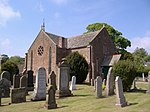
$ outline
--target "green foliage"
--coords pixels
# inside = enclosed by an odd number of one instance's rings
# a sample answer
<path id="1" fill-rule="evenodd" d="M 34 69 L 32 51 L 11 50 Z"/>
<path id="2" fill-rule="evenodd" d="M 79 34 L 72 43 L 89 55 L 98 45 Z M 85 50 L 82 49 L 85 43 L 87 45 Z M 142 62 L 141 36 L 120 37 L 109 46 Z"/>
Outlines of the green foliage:
<path id="1" fill-rule="evenodd" d="M 136 67 L 134 63 L 132 62 L 134 61 L 126 60 L 122 60 L 120 61 L 113 66 L 113 72 L 114 76 L 120 76 L 122 80 L 123 86 L 124 91 L 129 91 L 132 85 L 132 83 L 136 76 Z"/>
<path id="2" fill-rule="evenodd" d="M 12 56 L 12 58 L 11 56 L 9 60 L 18 65 L 20 64 L 24 64 L 24 58 L 22 58 L 19 56 Z"/>
<path id="3" fill-rule="evenodd" d="M 1 68 L 1 72 L 4 71 L 8 71 L 10 73 L 11 77 L 10 76 L 11 82 L 13 80 L 13 76 L 14 74 L 18 74 L 19 72 L 18 66 L 14 63 L 9 60 L 7 61 L 6 62 L 2 64 Z"/>
<path id="4" fill-rule="evenodd" d="M 134 59 L 133 55 L 129 52 L 126 52 L 121 55 L 121 60 L 129 60 L 134 61 Z"/>
<path id="5" fill-rule="evenodd" d="M 117 54 L 118 52 L 122 53 L 122 51 L 127 51 L 125 50 L 126 48 L 131 46 L 131 42 L 129 40 L 122 36 L 122 33 L 116 30 L 111 26 L 105 23 L 92 23 L 94 24 L 89 24 L 86 28 L 87 31 L 84 33 L 93 32 L 99 30 L 103 27 L 103 24 L 107 30 L 109 34 L 109 35 L 115 44 L 118 49 L 118 50 Z"/>
<path id="6" fill-rule="evenodd" d="M 74 53 L 70 53 L 66 58 L 67 61 L 70 65 L 70 71 L 71 69 L 70 74 L 70 80 L 72 76 L 76 76 L 76 83 L 83 83 L 85 80 L 87 76 L 88 72 L 88 64 L 84 57 L 77 52 L 72 52 Z"/>
<path id="7" fill-rule="evenodd" d="M 139 48 L 137 47 L 133 53 L 134 61 L 136 63 L 137 69 L 137 73 L 140 77 L 142 73 L 147 71 L 147 68 L 145 68 L 145 63 L 149 61 L 150 61 L 150 55 L 148 55 L 147 51 L 143 48 Z"/>
<path id="8" fill-rule="evenodd" d="M 1 57 L 1 64 L 5 63 L 9 58 L 8 55 L 4 54 L 2 54 Z"/>

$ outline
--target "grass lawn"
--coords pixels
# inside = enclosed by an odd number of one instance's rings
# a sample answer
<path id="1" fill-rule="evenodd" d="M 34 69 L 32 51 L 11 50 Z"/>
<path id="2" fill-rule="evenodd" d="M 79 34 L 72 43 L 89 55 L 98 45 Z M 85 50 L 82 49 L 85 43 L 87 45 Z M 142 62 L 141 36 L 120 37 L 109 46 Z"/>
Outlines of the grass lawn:
<path id="1" fill-rule="evenodd" d="M 126 92 L 125 95 L 126 99 L 128 103 L 128 106 L 122 108 L 120 107 L 115 106 L 116 97 L 115 95 L 105 98 L 101 98 L 97 99 L 95 96 L 94 87 L 86 85 L 77 85 L 77 90 L 72 92 L 74 96 L 65 98 L 59 99 L 56 100 L 58 107 L 57 109 L 47 110 L 44 107 L 44 105 L 45 101 L 32 102 L 28 99 L 30 99 L 30 96 L 27 96 L 27 102 L 23 103 L 14 104 L 8 105 L 10 101 L 10 98 L 2 98 L 2 106 L 0 106 L 0 112 L 49 112 L 47 111 L 52 112 L 150 112 L 150 94 L 145 94 L 145 91 L 148 87 L 148 82 L 137 82 L 137 87 L 142 89 L 136 92 Z"/>

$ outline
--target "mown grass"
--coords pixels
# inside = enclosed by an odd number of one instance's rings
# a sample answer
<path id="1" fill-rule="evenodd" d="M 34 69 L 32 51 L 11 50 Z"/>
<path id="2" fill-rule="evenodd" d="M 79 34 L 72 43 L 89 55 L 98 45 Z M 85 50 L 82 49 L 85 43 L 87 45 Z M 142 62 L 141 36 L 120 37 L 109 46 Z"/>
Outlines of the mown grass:
<path id="1" fill-rule="evenodd" d="M 2 98 L 2 106 L 0 106 L 0 112 L 50 112 L 48 111 L 53 112 L 150 112 L 150 94 L 145 94 L 145 91 L 148 87 L 148 83 L 146 82 L 137 82 L 137 87 L 141 90 L 139 90 L 136 92 L 126 92 L 125 95 L 126 99 L 128 103 L 128 106 L 122 108 L 117 106 L 115 106 L 116 97 L 115 95 L 105 98 L 101 98 L 97 99 L 95 96 L 94 87 L 86 85 L 77 85 L 77 90 L 72 92 L 74 96 L 65 98 L 59 99 L 56 100 L 58 107 L 57 109 L 47 110 L 44 107 L 45 101 L 31 102 L 30 100 L 30 96 L 27 96 L 27 102 L 23 103 L 14 104 L 8 105 L 10 101 L 10 98 Z"/>

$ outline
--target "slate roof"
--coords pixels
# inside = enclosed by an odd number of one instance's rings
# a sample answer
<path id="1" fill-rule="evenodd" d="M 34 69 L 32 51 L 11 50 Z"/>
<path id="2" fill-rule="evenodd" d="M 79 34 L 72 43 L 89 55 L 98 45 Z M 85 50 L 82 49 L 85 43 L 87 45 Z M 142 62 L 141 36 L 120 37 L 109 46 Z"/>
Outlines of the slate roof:
<path id="1" fill-rule="evenodd" d="M 92 32 L 85 34 L 73 37 L 67 38 L 67 48 L 72 48 L 83 47 L 89 45 L 89 44 L 93 39 L 100 31 L 94 31 L 96 32 Z"/>
<path id="2" fill-rule="evenodd" d="M 57 45 L 59 45 L 59 41 L 61 37 L 62 39 L 62 36 L 60 36 L 46 32 L 45 32 L 49 37 L 50 38 L 51 38 L 53 42 Z"/>
<path id="3" fill-rule="evenodd" d="M 64 44 L 68 44 L 66 45 L 64 46 L 67 46 L 67 48 L 74 48 L 83 47 L 89 45 L 89 44 L 95 37 L 96 36 L 100 33 L 102 29 L 101 30 L 93 32 L 92 32 L 85 34 L 80 35 L 68 38 L 65 38 L 67 42 Z M 52 41 L 57 45 L 59 45 L 59 41 L 62 40 L 59 38 L 64 38 L 64 37 L 53 34 L 46 32 L 44 32 L 48 35 L 49 39 L 50 37 Z"/>
<path id="4" fill-rule="evenodd" d="M 117 54 L 110 56 L 106 56 L 103 61 L 101 65 L 102 66 L 111 66 L 118 62 L 120 60 L 121 54 Z"/>

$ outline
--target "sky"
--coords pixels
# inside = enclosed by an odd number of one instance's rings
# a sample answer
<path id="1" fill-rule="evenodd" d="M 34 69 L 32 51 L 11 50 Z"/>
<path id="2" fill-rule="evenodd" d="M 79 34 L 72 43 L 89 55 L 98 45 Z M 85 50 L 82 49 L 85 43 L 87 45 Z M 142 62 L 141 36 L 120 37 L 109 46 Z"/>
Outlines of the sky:
<path id="1" fill-rule="evenodd" d="M 58 35 L 63 36 L 68 38 L 74 36 L 79 35 L 86 31 L 87 24 L 90 24 L 100 22 L 109 24 L 117 30 L 123 33 L 123 36 L 131 41 L 131 47 L 126 49 L 130 52 L 134 52 L 136 47 L 143 48 L 150 54 L 150 0 L 0 0 L 0 54 L 6 54 L 9 56 L 19 56 L 24 57 L 29 48 L 34 40 L 38 34 L 44 19 L 45 23 L 45 28 L 46 32 L 52 33 Z"/>

